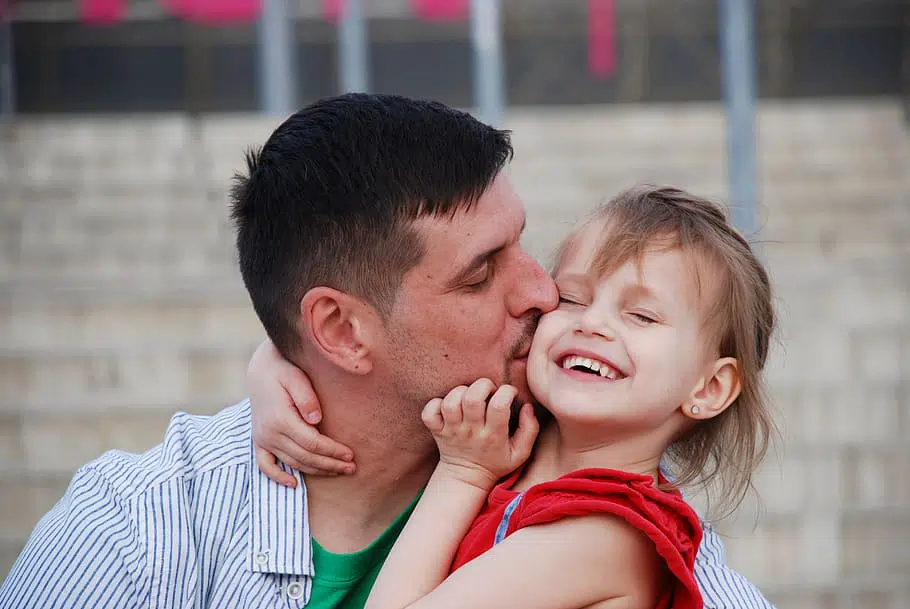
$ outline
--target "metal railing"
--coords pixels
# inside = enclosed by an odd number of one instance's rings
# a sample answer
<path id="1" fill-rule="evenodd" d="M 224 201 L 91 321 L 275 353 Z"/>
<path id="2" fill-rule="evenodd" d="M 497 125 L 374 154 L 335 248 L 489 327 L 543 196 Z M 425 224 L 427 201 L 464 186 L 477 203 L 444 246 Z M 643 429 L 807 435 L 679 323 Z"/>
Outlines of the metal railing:
<path id="1" fill-rule="evenodd" d="M 718 0 L 722 90 L 727 114 L 730 196 L 736 224 L 750 236 L 755 229 L 756 177 L 755 129 L 756 65 L 755 40 L 755 0 Z M 262 0 L 257 30 L 257 70 L 260 111 L 271 115 L 286 116 L 296 108 L 298 70 L 296 66 L 294 26 L 302 4 L 295 0 Z M 506 107 L 502 12 L 501 0 L 470 0 L 469 9 L 474 108 L 480 119 L 491 124 L 502 124 Z M 343 0 L 339 6 L 337 34 L 339 88 L 343 91 L 370 91 L 370 58 L 364 0 Z M 3 89 L 0 98 L 0 109 L 7 118 L 15 112 L 14 105 L 10 11 L 4 9 L 0 45 L 0 85 Z M 609 6 L 613 10 L 613 0 L 588 0 L 588 8 Z M 650 6 L 650 0 L 638 0 L 640 6 Z"/>

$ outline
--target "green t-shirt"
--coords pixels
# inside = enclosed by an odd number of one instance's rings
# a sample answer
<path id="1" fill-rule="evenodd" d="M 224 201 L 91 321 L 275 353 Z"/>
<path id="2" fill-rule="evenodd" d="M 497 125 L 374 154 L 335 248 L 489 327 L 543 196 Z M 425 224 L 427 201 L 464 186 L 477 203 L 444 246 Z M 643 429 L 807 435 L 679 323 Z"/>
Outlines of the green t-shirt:
<path id="1" fill-rule="evenodd" d="M 370 591 L 387 556 L 402 530 L 414 508 L 420 495 L 416 498 L 382 534 L 367 547 L 355 553 L 345 554 L 331 553 L 320 546 L 315 539 L 312 540 L 313 560 L 315 575 L 312 582 L 311 595 L 305 609 L 359 609 L 365 606 Z"/>

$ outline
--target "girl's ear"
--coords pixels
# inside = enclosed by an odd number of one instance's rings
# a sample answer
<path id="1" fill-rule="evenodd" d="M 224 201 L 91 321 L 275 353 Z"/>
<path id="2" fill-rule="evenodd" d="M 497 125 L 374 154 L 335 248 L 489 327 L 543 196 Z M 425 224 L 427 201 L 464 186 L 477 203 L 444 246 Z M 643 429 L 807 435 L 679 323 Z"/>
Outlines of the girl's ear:
<path id="1" fill-rule="evenodd" d="M 738 398 L 741 390 L 741 383 L 738 362 L 735 358 L 725 357 L 717 360 L 711 368 L 708 374 L 699 381 L 689 398 L 682 408 L 683 414 L 693 419 L 699 420 L 710 419 L 722 413 Z"/>

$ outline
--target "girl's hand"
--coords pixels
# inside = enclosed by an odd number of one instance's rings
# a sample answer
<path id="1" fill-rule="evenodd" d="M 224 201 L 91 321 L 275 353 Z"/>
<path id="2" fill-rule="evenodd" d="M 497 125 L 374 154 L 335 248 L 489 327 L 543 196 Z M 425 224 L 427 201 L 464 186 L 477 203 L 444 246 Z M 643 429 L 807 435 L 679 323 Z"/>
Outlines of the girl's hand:
<path id="1" fill-rule="evenodd" d="M 496 389 L 493 382 L 488 379 L 479 379 L 469 387 L 461 386 L 455 388 L 444 398 L 433 399 L 424 408 L 422 419 L 435 438 L 440 452 L 440 466 L 463 481 L 488 491 L 504 476 L 519 467 L 530 455 L 539 427 L 530 404 L 524 404 L 521 409 L 518 428 L 513 435 L 509 437 L 509 423 L 512 403 L 518 393 L 516 388 L 506 384 Z"/>
<path id="2" fill-rule="evenodd" d="M 317 397 L 306 374 L 284 358 L 270 341 L 266 340 L 257 349 L 249 363 L 247 374 L 252 412 L 252 432 L 257 462 L 261 470 L 273 481 L 289 487 L 296 487 L 296 479 L 279 465 L 277 460 L 296 470 L 313 475 L 327 475 L 350 474 L 356 470 L 351 449 L 321 434 L 315 426 L 321 419 L 321 408 Z"/>

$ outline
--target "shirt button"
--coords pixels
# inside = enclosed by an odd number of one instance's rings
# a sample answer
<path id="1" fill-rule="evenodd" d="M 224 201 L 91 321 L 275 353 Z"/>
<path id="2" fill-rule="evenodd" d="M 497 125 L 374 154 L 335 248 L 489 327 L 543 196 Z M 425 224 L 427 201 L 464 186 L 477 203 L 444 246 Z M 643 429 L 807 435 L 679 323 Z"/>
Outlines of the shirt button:
<path id="1" fill-rule="evenodd" d="M 302 598 L 304 594 L 304 586 L 298 582 L 292 582 L 287 585 L 286 592 L 288 597 L 294 600 L 298 600 Z"/>
<path id="2" fill-rule="evenodd" d="M 255 556 L 255 560 L 257 564 L 262 565 L 266 565 L 268 562 L 268 556 L 267 552 L 258 552 Z"/>

